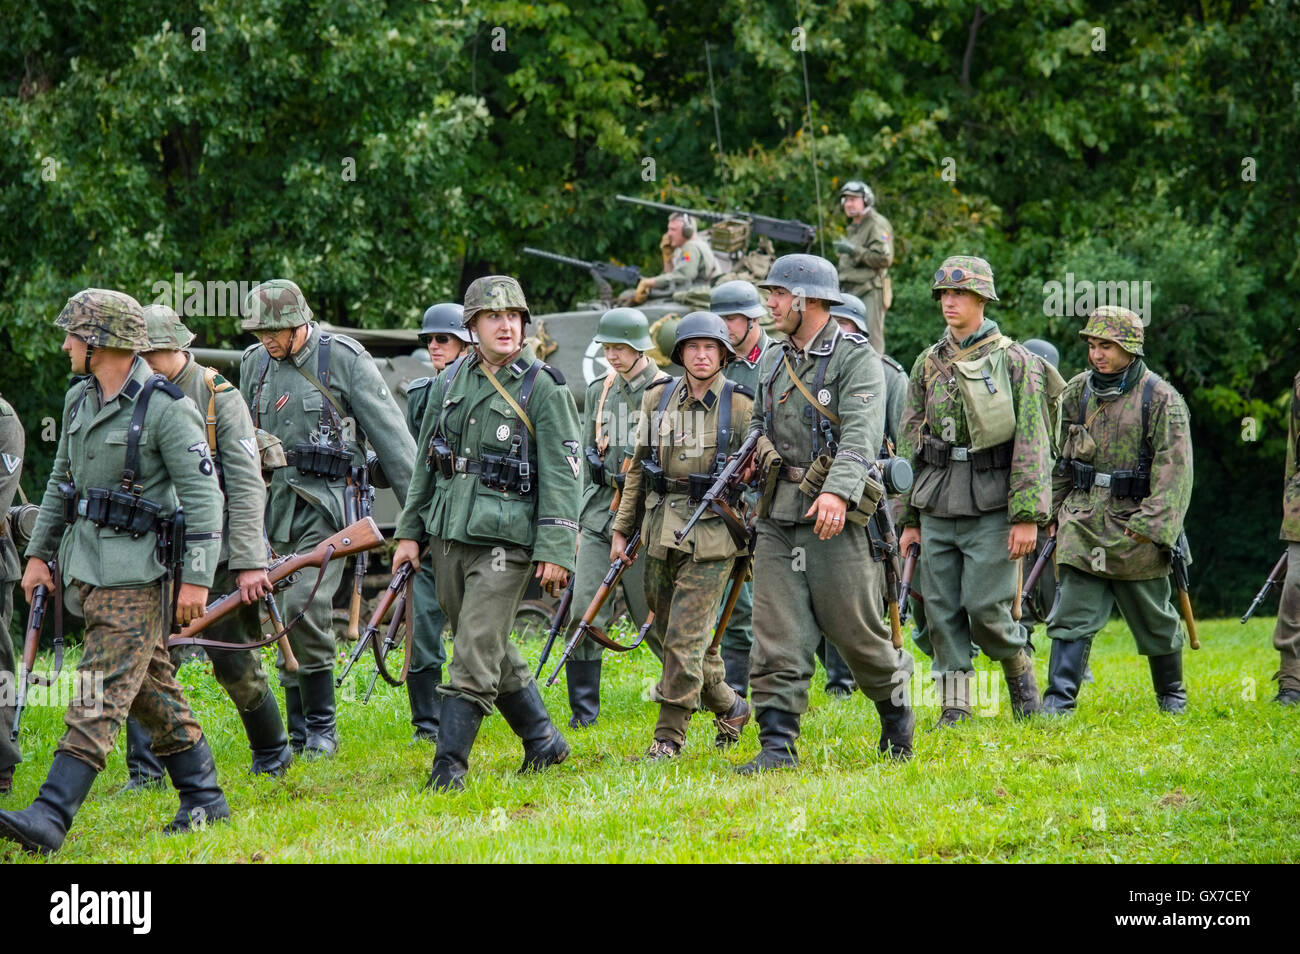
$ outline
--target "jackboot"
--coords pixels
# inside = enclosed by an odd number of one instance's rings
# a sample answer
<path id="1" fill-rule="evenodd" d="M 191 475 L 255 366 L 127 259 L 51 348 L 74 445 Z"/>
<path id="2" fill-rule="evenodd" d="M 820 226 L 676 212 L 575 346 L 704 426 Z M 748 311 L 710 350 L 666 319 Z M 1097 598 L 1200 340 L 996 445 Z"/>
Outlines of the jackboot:
<path id="1" fill-rule="evenodd" d="M 0 837 L 19 843 L 25 850 L 44 854 L 56 851 L 61 847 L 74 817 L 88 793 L 98 772 L 90 766 L 66 753 L 56 752 L 47 777 L 32 805 L 22 811 L 0 811 Z"/>
<path id="2" fill-rule="evenodd" d="M 849 667 L 833 644 L 828 640 L 824 641 L 825 650 L 823 661 L 827 675 L 826 692 L 831 698 L 844 699 L 850 697 L 857 687 L 851 671 Z"/>
<path id="3" fill-rule="evenodd" d="M 736 768 L 739 774 L 752 774 L 773 769 L 797 767 L 799 761 L 795 744 L 799 735 L 799 714 L 770 708 L 758 711 L 756 719 L 759 727 L 759 738 L 762 748 L 754 759 Z"/>
<path id="4" fill-rule="evenodd" d="M 600 705 L 600 684 L 602 664 L 602 657 L 591 660 L 582 660 L 572 659 L 565 665 L 568 699 L 572 715 L 568 723 L 570 728 L 581 728 L 593 725 L 597 722 Z"/>
<path id="5" fill-rule="evenodd" d="M 750 665 L 750 654 L 748 650 L 740 650 L 723 647 L 720 652 L 724 665 L 724 681 L 741 696 L 744 697 L 748 694 Z"/>
<path id="6" fill-rule="evenodd" d="M 215 764 L 205 737 L 201 736 L 195 745 L 181 752 L 161 758 L 180 797 L 180 804 L 173 821 L 163 828 L 165 834 L 183 833 L 211 822 L 228 820 L 230 816 L 229 806 L 217 781 Z"/>
<path id="7" fill-rule="evenodd" d="M 1044 714 L 1063 715 L 1074 711 L 1077 698 L 1087 670 L 1092 638 L 1083 638 L 1071 641 L 1052 640 L 1048 672 L 1048 686 L 1043 696 L 1041 709 Z"/>
<path id="8" fill-rule="evenodd" d="M 425 788 L 437 791 L 458 790 L 465 788 L 464 778 L 468 769 L 468 757 L 485 714 L 479 705 L 460 696 L 448 696 L 442 700 L 438 740 L 430 778 Z"/>
<path id="9" fill-rule="evenodd" d="M 268 690 L 262 701 L 255 708 L 239 713 L 249 741 L 252 757 L 251 774 L 282 777 L 294 758 L 274 693 Z"/>
<path id="10" fill-rule="evenodd" d="M 303 707 L 301 691 L 297 686 L 285 687 L 286 716 L 288 727 L 291 751 L 296 755 L 301 754 L 306 740 L 306 722 Z"/>
<path id="11" fill-rule="evenodd" d="M 125 723 L 125 756 L 128 773 L 128 783 L 120 790 L 119 794 L 137 791 L 161 789 L 166 787 L 163 766 L 151 749 L 151 737 L 133 716 L 128 716 Z"/>
<path id="12" fill-rule="evenodd" d="M 437 690 L 441 682 L 441 668 L 418 672 L 411 672 L 407 674 L 406 685 L 411 713 L 411 722 L 414 727 L 412 742 L 438 742 L 442 696 Z"/>
<path id="13" fill-rule="evenodd" d="M 526 688 L 505 696 L 499 696 L 496 701 L 497 708 L 514 732 L 524 742 L 524 759 L 519 773 L 538 770 L 563 762 L 570 752 L 569 746 L 550 718 L 535 682 L 531 682 Z"/>
<path id="14" fill-rule="evenodd" d="M 304 759 L 309 761 L 319 757 L 331 757 L 337 753 L 338 745 L 333 673 L 329 670 L 298 675 L 306 730 L 306 737 L 302 754 Z"/>
<path id="15" fill-rule="evenodd" d="M 1003 672 L 1006 679 L 1013 717 L 1017 721 L 1038 713 L 1042 709 L 1032 659 L 1022 648 L 1015 656 L 1002 661 Z"/>
<path id="16" fill-rule="evenodd" d="M 881 732 L 878 743 L 878 750 L 893 759 L 903 761 L 910 759 L 914 753 L 912 747 L 915 725 L 915 718 L 910 705 L 897 703 L 891 698 L 874 702 L 881 719 Z"/>
<path id="17" fill-rule="evenodd" d="M 970 684 L 974 673 L 967 671 L 955 671 L 935 674 L 935 680 L 938 685 L 940 701 L 942 707 L 940 716 L 935 729 L 956 725 L 969 721 L 971 717 Z"/>
<path id="18" fill-rule="evenodd" d="M 1152 680 L 1160 711 L 1171 714 L 1184 714 L 1187 707 L 1187 696 L 1182 680 L 1182 655 L 1181 650 L 1170 654 L 1148 657 Z"/>

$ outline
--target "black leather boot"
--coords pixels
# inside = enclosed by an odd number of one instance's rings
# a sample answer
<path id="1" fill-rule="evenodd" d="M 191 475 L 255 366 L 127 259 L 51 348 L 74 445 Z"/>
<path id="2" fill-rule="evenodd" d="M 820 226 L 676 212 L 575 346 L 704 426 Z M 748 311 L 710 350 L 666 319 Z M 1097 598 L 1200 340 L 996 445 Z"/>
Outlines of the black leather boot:
<path id="1" fill-rule="evenodd" d="M 892 698 L 881 701 L 875 701 L 875 706 L 881 718 L 881 732 L 878 743 L 879 751 L 896 760 L 903 761 L 910 759 L 914 753 L 912 747 L 915 725 L 915 718 L 910 705 L 897 703 Z"/>
<path id="2" fill-rule="evenodd" d="M 1171 714 L 1184 714 L 1187 707 L 1187 696 L 1182 680 L 1182 655 L 1181 650 L 1170 654 L 1148 657 L 1152 680 L 1160 711 Z"/>
<path id="3" fill-rule="evenodd" d="M 247 734 L 252 755 L 251 774 L 282 777 L 293 759 L 293 755 L 274 693 L 268 690 L 262 701 L 255 708 L 239 713 Z"/>
<path id="4" fill-rule="evenodd" d="M 830 697 L 842 699 L 850 697 L 857 687 L 851 670 L 833 644 L 827 639 L 824 643 L 825 649 L 823 661 L 827 674 L 826 692 Z"/>
<path id="5" fill-rule="evenodd" d="M 228 820 L 231 814 L 223 792 L 218 784 L 214 760 L 205 738 L 201 736 L 195 745 L 179 753 L 161 758 L 180 797 L 179 808 L 172 822 L 163 828 L 166 834 L 182 833 L 211 822 Z"/>
<path id="6" fill-rule="evenodd" d="M 1019 721 L 1040 712 L 1041 704 L 1032 659 L 1022 648 L 1015 656 L 1002 661 L 1003 672 L 1006 679 L 1013 718 Z"/>
<path id="7" fill-rule="evenodd" d="M 478 704 L 458 696 L 447 696 L 442 702 L 438 741 L 430 778 L 425 788 L 435 790 L 459 790 L 465 787 L 464 778 L 468 769 L 468 757 L 484 716 L 482 709 Z"/>
<path id="8" fill-rule="evenodd" d="M 439 736 L 440 713 L 442 704 L 442 696 L 437 690 L 441 682 L 441 668 L 419 672 L 411 672 L 407 674 L 406 685 L 411 713 L 411 721 L 414 728 L 411 741 L 437 743 Z"/>
<path id="9" fill-rule="evenodd" d="M 1079 691 L 1084 681 L 1092 642 L 1092 638 L 1082 638 L 1073 641 L 1053 640 L 1048 669 L 1048 685 L 1042 700 L 1042 710 L 1043 714 L 1062 715 L 1074 712 Z"/>
<path id="10" fill-rule="evenodd" d="M 795 744 L 799 735 L 799 714 L 769 708 L 758 711 L 756 718 L 759 729 L 759 738 L 762 748 L 754 759 L 736 768 L 738 774 L 750 774 L 773 769 L 796 767 L 799 763 Z"/>
<path id="11" fill-rule="evenodd" d="M 743 695 L 737 693 L 735 700 L 727 712 L 715 714 L 715 749 L 726 749 L 738 744 L 743 729 L 751 717 L 751 708 Z"/>
<path id="12" fill-rule="evenodd" d="M 16 842 L 26 850 L 43 854 L 56 851 L 61 847 L 75 815 L 88 793 L 98 773 L 87 764 L 65 753 L 56 752 L 48 775 L 32 805 L 22 811 L 0 811 L 0 837 Z"/>
<path id="13" fill-rule="evenodd" d="M 301 691 L 297 686 L 285 687 L 286 717 L 289 733 L 291 751 L 296 755 L 301 754 L 306 740 L 306 722 L 303 707 Z"/>
<path id="14" fill-rule="evenodd" d="M 731 649 L 724 647 L 720 651 L 724 666 L 724 681 L 736 691 L 740 696 L 744 697 L 748 694 L 750 665 L 750 654 L 748 650 Z"/>
<path id="15" fill-rule="evenodd" d="M 306 729 L 306 735 L 302 755 L 306 761 L 321 757 L 331 757 L 337 753 L 338 743 L 333 673 L 328 670 L 305 674 L 299 673 L 298 678 Z"/>
<path id="16" fill-rule="evenodd" d="M 538 770 L 563 762 L 570 752 L 569 746 L 550 718 L 542 699 L 537 684 L 533 681 L 526 688 L 506 696 L 499 696 L 496 701 L 497 708 L 515 733 L 524 742 L 524 760 L 520 769 L 521 773 Z"/>
<path id="17" fill-rule="evenodd" d="M 134 717 L 128 715 L 125 724 L 125 735 L 126 747 L 125 756 L 128 773 L 128 782 L 119 793 L 166 788 L 163 766 L 151 749 L 151 736 Z"/>
<path id="18" fill-rule="evenodd" d="M 565 668 L 569 703 L 572 714 L 568 724 L 572 728 L 581 728 L 593 725 L 597 722 L 600 705 L 600 683 L 602 664 L 602 657 L 591 660 L 570 659 Z"/>

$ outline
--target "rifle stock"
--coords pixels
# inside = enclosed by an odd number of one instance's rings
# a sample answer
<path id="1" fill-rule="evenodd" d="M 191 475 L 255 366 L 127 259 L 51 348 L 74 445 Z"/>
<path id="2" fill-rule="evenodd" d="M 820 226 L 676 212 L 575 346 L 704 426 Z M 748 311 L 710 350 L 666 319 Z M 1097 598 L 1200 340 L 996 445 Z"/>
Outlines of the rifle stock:
<path id="1" fill-rule="evenodd" d="M 21 668 L 17 675 L 17 695 L 9 741 L 16 743 L 19 739 L 22 715 L 26 705 L 27 687 L 32 682 L 42 685 L 50 685 L 62 667 L 61 632 L 55 636 L 60 645 L 56 652 L 56 672 L 47 679 L 33 672 L 50 591 L 49 587 L 38 585 L 33 592 L 25 634 Z M 53 586 L 58 587 L 61 583 L 56 579 Z"/>
<path id="2" fill-rule="evenodd" d="M 1188 544 L 1185 532 L 1180 534 L 1171 552 L 1171 567 L 1178 592 L 1179 611 L 1187 628 L 1190 645 L 1193 650 L 1199 650 L 1200 646 L 1195 619 L 1191 607 L 1189 593 L 1189 577 L 1186 559 Z"/>

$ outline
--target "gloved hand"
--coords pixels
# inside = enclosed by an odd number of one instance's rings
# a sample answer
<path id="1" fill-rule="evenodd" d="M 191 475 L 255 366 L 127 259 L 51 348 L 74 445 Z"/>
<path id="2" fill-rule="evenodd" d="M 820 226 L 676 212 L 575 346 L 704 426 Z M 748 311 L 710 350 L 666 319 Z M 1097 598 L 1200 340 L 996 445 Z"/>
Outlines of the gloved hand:
<path id="1" fill-rule="evenodd" d="M 649 292 L 653 287 L 653 280 L 649 278 L 643 278 L 638 281 L 632 300 L 636 304 L 642 303 L 647 299 Z"/>

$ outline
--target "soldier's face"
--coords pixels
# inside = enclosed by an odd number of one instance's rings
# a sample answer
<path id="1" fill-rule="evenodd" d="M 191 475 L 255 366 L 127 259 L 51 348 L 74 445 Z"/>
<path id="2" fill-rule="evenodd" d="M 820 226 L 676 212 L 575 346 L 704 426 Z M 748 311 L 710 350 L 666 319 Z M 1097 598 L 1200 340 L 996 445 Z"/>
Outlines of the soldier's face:
<path id="1" fill-rule="evenodd" d="M 787 334 L 792 333 L 799 325 L 802 320 L 802 312 L 807 304 L 787 289 L 778 287 L 770 288 L 767 303 L 768 310 L 772 313 L 776 327 L 780 331 Z"/>
<path id="2" fill-rule="evenodd" d="M 479 347 L 490 360 L 497 362 L 505 360 L 521 349 L 523 340 L 523 313 L 515 308 L 499 311 L 487 311 L 479 312 L 474 322 L 479 341 Z"/>
<path id="3" fill-rule="evenodd" d="M 741 313 L 723 316 L 733 348 L 739 346 L 748 335 L 751 319 Z"/>
<path id="4" fill-rule="evenodd" d="M 79 337 L 70 333 L 65 335 L 61 350 L 69 354 L 71 373 L 80 375 L 90 373 L 86 362 L 87 350 L 86 342 Z"/>
<path id="5" fill-rule="evenodd" d="M 866 210 L 866 205 L 863 197 L 855 195 L 846 195 L 841 199 L 844 212 L 849 218 L 857 218 L 864 214 Z"/>
<path id="6" fill-rule="evenodd" d="M 625 344 L 613 343 L 603 344 L 604 355 L 607 362 L 615 371 L 621 374 L 625 374 L 633 368 L 641 356 L 640 352 Z"/>
<path id="7" fill-rule="evenodd" d="M 1126 351 L 1114 342 L 1089 336 L 1088 340 L 1089 362 L 1099 373 L 1108 374 L 1120 371 L 1128 367 L 1134 359 L 1133 355 Z"/>
<path id="8" fill-rule="evenodd" d="M 722 346 L 716 341 L 705 339 L 693 339 L 685 342 L 681 352 L 683 367 L 690 371 L 693 376 L 699 379 L 708 379 L 713 377 L 721 367 L 722 357 Z"/>
<path id="9" fill-rule="evenodd" d="M 256 335 L 271 357 L 281 361 L 292 353 L 293 341 L 298 328 L 291 328 L 274 331 L 256 331 Z"/>
<path id="10" fill-rule="evenodd" d="M 671 245 L 675 248 L 679 247 L 684 244 L 685 240 L 683 233 L 683 224 L 681 219 L 673 218 L 668 221 L 667 232 Z"/>
<path id="11" fill-rule="evenodd" d="M 453 335 L 442 333 L 429 335 L 426 346 L 435 370 L 440 371 L 459 357 L 464 348 L 464 343 Z"/>
<path id="12" fill-rule="evenodd" d="M 967 290 L 946 288 L 941 290 L 940 305 L 946 324 L 953 329 L 965 329 L 978 326 L 982 322 L 984 302 L 981 296 Z"/>

